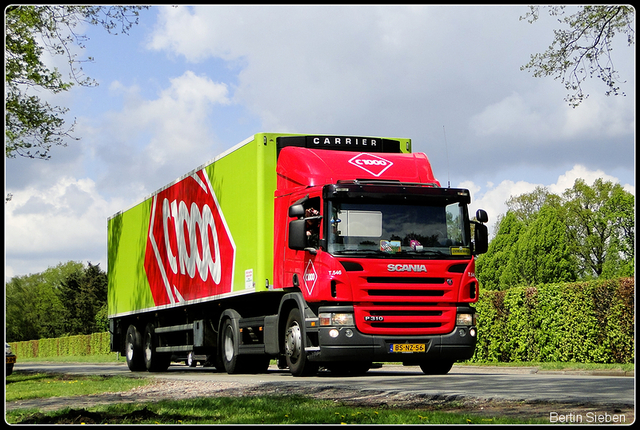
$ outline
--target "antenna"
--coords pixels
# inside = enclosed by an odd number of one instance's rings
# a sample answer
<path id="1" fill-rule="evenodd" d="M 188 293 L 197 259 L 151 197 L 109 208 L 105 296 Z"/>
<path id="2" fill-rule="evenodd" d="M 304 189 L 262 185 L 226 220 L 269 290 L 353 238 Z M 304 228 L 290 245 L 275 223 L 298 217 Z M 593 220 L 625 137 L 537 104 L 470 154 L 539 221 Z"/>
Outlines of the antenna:
<path id="1" fill-rule="evenodd" d="M 447 170 L 448 184 L 448 188 L 450 188 L 450 175 L 449 160 L 448 147 L 447 143 L 445 126 L 443 124 L 443 130 L 445 145 L 446 154 L 447 162 Z"/>

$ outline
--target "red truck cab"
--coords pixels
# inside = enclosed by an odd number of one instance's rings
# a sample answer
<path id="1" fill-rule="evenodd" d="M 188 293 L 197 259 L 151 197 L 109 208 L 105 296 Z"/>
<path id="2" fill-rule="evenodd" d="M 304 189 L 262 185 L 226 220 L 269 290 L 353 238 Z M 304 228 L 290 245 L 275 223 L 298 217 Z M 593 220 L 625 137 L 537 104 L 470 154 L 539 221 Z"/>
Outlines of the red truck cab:
<path id="1" fill-rule="evenodd" d="M 442 188 L 434 176 L 426 155 L 421 153 L 404 153 L 391 141 L 370 139 L 360 143 L 356 151 L 351 147 L 345 150 L 346 138 L 336 141 L 308 137 L 280 137 L 277 167 L 277 189 L 275 195 L 274 286 L 301 292 L 311 312 L 288 331 L 286 337 L 288 364 L 293 374 L 315 371 L 314 362 L 335 369 L 365 370 L 375 361 L 393 361 L 420 365 L 425 373 L 447 373 L 454 361 L 471 358 L 476 342 L 475 311 L 470 305 L 478 300 L 478 282 L 475 275 L 474 255 L 485 251 L 487 246 L 486 213 L 481 210 L 475 215 L 479 222 L 470 221 L 467 207 L 471 200 L 467 189 Z"/>

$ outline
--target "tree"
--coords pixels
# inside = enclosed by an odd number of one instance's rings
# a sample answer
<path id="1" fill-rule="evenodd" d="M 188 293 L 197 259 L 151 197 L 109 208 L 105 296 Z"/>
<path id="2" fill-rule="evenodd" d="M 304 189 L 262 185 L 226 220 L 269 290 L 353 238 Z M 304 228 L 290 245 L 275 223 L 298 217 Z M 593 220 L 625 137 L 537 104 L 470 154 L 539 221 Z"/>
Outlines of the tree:
<path id="1" fill-rule="evenodd" d="M 549 192 L 546 187 L 537 186 L 533 192 L 524 194 L 517 196 L 511 196 L 506 202 L 507 208 L 521 221 L 527 225 L 534 221 L 541 208 L 546 204 L 556 205 L 560 204 L 560 200 L 559 196 Z"/>
<path id="2" fill-rule="evenodd" d="M 49 151 L 52 145 L 66 146 L 66 139 L 71 138 L 75 122 L 67 128 L 62 117 L 69 109 L 50 104 L 31 92 L 47 91 L 54 94 L 69 90 L 73 85 L 90 86 L 98 84 L 83 74 L 81 64 L 92 59 L 80 60 L 71 51 L 72 44 L 76 44 L 83 49 L 88 37 L 74 33 L 74 29 L 82 22 L 102 26 L 110 33 L 115 34 L 119 31 L 126 34 L 137 21 L 140 6 L 65 6 L 47 5 L 43 6 L 8 6 L 5 11 L 5 153 L 7 158 L 14 158 L 18 155 L 29 158 L 50 159 Z M 69 65 L 69 80 L 65 80 L 57 69 L 50 70 L 42 60 L 45 50 L 52 55 L 62 55 L 67 57 Z"/>
<path id="3" fill-rule="evenodd" d="M 635 249 L 635 235 L 634 196 L 623 189 L 621 185 L 599 179 L 590 187 L 581 179 L 577 179 L 572 188 L 568 189 L 560 196 L 538 187 L 534 192 L 509 198 L 507 202 L 509 209 L 498 225 L 497 234 L 489 245 L 487 253 L 478 257 L 476 264 L 478 278 L 483 288 L 501 290 L 520 285 L 534 285 L 542 283 L 571 281 L 580 278 L 611 278 L 634 275 Z"/>
<path id="4" fill-rule="evenodd" d="M 19 341 L 44 338 L 54 338 L 65 334 L 64 320 L 65 314 L 65 309 L 60 298 L 60 287 L 66 278 L 78 272 L 82 272 L 83 268 L 81 263 L 71 261 L 48 269 L 41 273 L 22 276 L 12 278 L 6 285 L 6 333 L 8 341 Z"/>
<path id="5" fill-rule="evenodd" d="M 107 277 L 99 266 L 89 263 L 85 268 L 82 263 L 71 261 L 48 269 L 41 273 L 12 278 L 6 285 L 6 329 L 8 341 L 20 341 L 45 338 L 53 338 L 65 335 L 87 334 L 106 330 Z"/>
<path id="6" fill-rule="evenodd" d="M 531 55 L 531 60 L 520 70 L 531 70 L 534 77 L 552 76 L 563 83 L 569 93 L 565 99 L 574 108 L 589 96 L 583 92 L 582 83 L 589 77 L 597 77 L 607 86 L 606 95 L 614 95 L 625 94 L 620 92 L 618 72 L 615 68 L 611 54 L 613 37 L 619 33 L 626 35 L 629 46 L 635 43 L 635 32 L 633 26 L 635 15 L 634 8 L 630 6 L 610 5 L 581 6 L 576 13 L 557 20 L 569 26 L 568 30 L 554 30 L 554 40 L 545 52 Z M 540 11 L 539 6 L 530 6 L 530 12 L 520 19 L 527 19 L 531 24 L 538 19 Z M 564 6 L 549 6 L 550 16 L 564 16 Z"/>
<path id="7" fill-rule="evenodd" d="M 105 272 L 100 269 L 99 265 L 93 265 L 89 262 L 87 267 L 84 271 L 72 273 L 62 284 L 60 291 L 61 300 L 65 308 L 65 331 L 70 334 L 90 334 L 96 331 L 96 317 L 107 303 L 107 276 Z"/>
<path id="8" fill-rule="evenodd" d="M 620 268 L 632 266 L 634 257 L 633 251 L 634 235 L 634 199 L 632 195 L 624 190 L 621 185 L 598 178 L 590 188 L 583 179 L 577 179 L 572 188 L 566 190 L 563 195 L 565 200 L 566 220 L 571 249 L 577 259 L 580 273 L 583 277 L 620 276 Z"/>
<path id="9" fill-rule="evenodd" d="M 525 227 L 524 222 L 519 219 L 514 212 L 508 211 L 506 215 L 501 220 L 495 237 L 490 242 L 487 252 L 479 256 L 476 263 L 477 274 L 479 281 L 483 288 L 493 290 L 500 290 L 508 288 L 511 277 L 507 271 L 507 267 L 512 255 L 515 251 L 516 245 L 521 232 Z"/>
<path id="10" fill-rule="evenodd" d="M 577 280 L 574 260 L 570 252 L 566 235 L 567 229 L 561 217 L 559 209 L 551 205 L 543 205 L 534 220 L 518 239 L 517 244 L 506 269 L 519 277 L 517 284 L 532 286 L 554 282 L 568 282 Z"/>

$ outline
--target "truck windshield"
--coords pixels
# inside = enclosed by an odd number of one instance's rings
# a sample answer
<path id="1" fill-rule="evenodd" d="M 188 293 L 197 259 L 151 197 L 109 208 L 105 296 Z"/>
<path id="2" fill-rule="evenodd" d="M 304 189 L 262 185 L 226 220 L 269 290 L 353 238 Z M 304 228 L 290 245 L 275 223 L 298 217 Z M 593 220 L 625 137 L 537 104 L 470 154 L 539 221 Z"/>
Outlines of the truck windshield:
<path id="1" fill-rule="evenodd" d="M 328 237 L 328 252 L 334 255 L 343 255 L 369 257 L 432 259 L 445 258 L 470 258 L 471 252 L 468 236 L 465 228 L 466 214 L 465 205 L 458 203 L 438 205 L 389 203 L 354 203 L 335 200 L 329 202 Z"/>

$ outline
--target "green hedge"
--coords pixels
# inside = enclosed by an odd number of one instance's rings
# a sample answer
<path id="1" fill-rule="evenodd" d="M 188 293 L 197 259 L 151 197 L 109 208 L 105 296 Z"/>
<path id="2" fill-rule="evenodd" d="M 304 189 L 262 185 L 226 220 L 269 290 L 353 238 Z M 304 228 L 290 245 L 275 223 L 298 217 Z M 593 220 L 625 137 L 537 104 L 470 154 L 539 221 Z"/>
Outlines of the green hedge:
<path id="1" fill-rule="evenodd" d="M 63 356 L 81 356 L 105 354 L 110 353 L 110 336 L 108 332 L 103 332 L 86 335 L 78 335 L 59 338 L 35 340 L 11 343 L 12 350 L 18 357 L 27 358 L 41 358 Z"/>
<path id="2" fill-rule="evenodd" d="M 632 363 L 634 359 L 634 278 L 622 278 L 621 279 L 562 284 L 548 284 L 535 287 L 520 287 L 502 291 L 483 291 L 476 306 L 478 314 L 478 344 L 473 360 L 479 362 L 517 362 L 522 361 L 543 362 Z"/>

